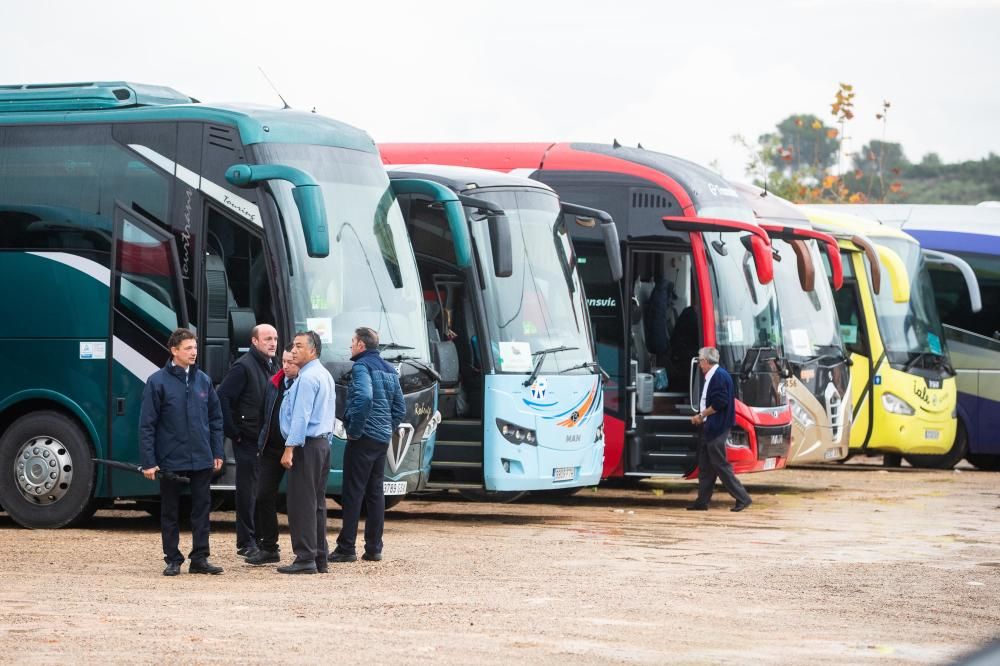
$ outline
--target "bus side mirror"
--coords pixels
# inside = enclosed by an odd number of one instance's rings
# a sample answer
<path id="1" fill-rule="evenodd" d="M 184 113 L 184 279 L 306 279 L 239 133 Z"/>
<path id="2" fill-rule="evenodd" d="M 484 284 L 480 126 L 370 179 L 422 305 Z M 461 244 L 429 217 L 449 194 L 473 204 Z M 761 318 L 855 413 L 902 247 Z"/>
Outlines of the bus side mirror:
<path id="1" fill-rule="evenodd" d="M 759 236 L 755 234 L 752 234 L 741 237 L 741 241 L 744 245 L 752 254 L 754 261 L 757 278 L 760 283 L 765 285 L 770 283 L 774 277 L 773 255 L 769 244 Z"/>
<path id="2" fill-rule="evenodd" d="M 815 266 L 810 253 L 809 248 L 803 240 L 795 239 L 790 242 L 796 258 L 797 270 L 801 287 L 804 292 L 812 292 L 815 287 Z"/>
<path id="3" fill-rule="evenodd" d="M 574 216 L 577 225 L 584 228 L 593 228 L 599 222 L 607 256 L 612 280 L 616 282 L 621 281 L 623 274 L 621 252 L 617 228 L 611 215 L 604 211 L 568 202 L 561 201 L 561 213 Z"/>
<path id="4" fill-rule="evenodd" d="M 881 264 L 885 267 L 888 275 L 894 303 L 907 303 L 910 299 L 910 278 L 905 265 L 900 257 L 895 251 L 888 247 L 875 244 Z"/>
<path id="5" fill-rule="evenodd" d="M 623 276 L 623 269 L 617 227 L 612 221 L 611 223 L 602 223 L 601 228 L 604 243 L 609 263 L 611 276 L 613 281 L 617 282 L 621 280 Z"/>
<path id="6" fill-rule="evenodd" d="M 322 190 L 317 181 L 308 173 L 299 169 L 284 165 L 256 165 L 236 164 L 227 169 L 225 176 L 229 183 L 239 187 L 251 187 L 266 180 L 285 180 L 293 185 L 292 193 L 299 215 L 307 251 L 310 257 L 319 258 L 328 256 L 330 245 L 326 208 Z"/>
<path id="7" fill-rule="evenodd" d="M 509 277 L 513 274 L 513 265 L 511 231 L 509 219 L 504 214 L 490 214 L 487 221 L 495 275 L 502 278 Z"/>

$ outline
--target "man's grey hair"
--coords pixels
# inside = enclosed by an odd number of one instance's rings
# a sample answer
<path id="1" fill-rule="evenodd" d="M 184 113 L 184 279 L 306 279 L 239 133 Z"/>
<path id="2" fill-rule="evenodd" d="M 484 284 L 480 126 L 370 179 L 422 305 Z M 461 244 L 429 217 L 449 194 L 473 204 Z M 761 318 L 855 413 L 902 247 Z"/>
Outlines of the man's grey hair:
<path id="1" fill-rule="evenodd" d="M 706 361 L 713 365 L 717 365 L 720 359 L 719 351 L 714 347 L 702 347 L 698 353 L 698 358 Z"/>

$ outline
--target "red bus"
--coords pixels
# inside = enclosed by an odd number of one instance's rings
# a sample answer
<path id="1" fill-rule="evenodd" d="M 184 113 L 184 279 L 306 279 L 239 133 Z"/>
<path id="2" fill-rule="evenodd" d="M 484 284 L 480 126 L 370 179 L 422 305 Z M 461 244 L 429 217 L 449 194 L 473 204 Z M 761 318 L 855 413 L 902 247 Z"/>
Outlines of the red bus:
<path id="1" fill-rule="evenodd" d="M 784 468 L 790 445 L 790 415 L 781 381 L 791 373 L 783 355 L 770 240 L 739 193 L 717 174 L 686 160 L 648 150 L 603 144 L 567 143 L 526 144 L 381 144 L 379 148 L 386 164 L 437 164 L 467 166 L 519 173 L 549 185 L 563 198 L 610 213 L 618 227 L 625 277 L 619 282 L 610 281 L 605 247 L 599 229 L 570 225 L 578 266 L 585 287 L 601 366 L 611 376 L 605 384 L 605 453 L 603 477 L 697 476 L 697 429 L 689 422 L 701 394 L 701 377 L 693 360 L 700 346 L 716 346 L 721 353 L 721 364 L 734 376 L 737 392 L 736 426 L 727 445 L 727 455 L 738 473 Z"/>

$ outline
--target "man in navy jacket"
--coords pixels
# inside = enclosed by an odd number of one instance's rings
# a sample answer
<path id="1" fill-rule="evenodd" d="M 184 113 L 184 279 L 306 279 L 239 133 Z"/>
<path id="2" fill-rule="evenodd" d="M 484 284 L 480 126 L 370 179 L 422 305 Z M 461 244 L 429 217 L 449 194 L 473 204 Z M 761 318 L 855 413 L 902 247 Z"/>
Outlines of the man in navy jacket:
<path id="1" fill-rule="evenodd" d="M 342 525 L 335 550 L 330 556 L 330 562 L 351 562 L 357 559 L 355 545 L 362 500 L 366 507 L 365 552 L 361 558 L 370 561 L 382 560 L 385 500 L 383 482 L 387 451 L 393 435 L 405 416 L 405 404 L 397 371 L 380 356 L 378 334 L 369 327 L 356 328 L 351 344 L 353 366 L 344 419 L 344 425 L 348 440 L 344 455 L 342 497 L 343 502 Z"/>
<path id="2" fill-rule="evenodd" d="M 221 469 L 223 458 L 223 418 L 220 403 L 210 378 L 196 367 L 197 343 L 194 333 L 186 329 L 176 329 L 167 340 L 172 357 L 165 367 L 150 375 L 145 386 L 140 414 L 140 451 L 143 474 L 152 481 L 159 469 L 190 478 L 192 545 L 189 573 L 220 574 L 224 569 L 209 563 L 209 518 L 211 503 L 210 485 L 213 474 Z M 184 558 L 179 549 L 179 509 L 181 484 L 164 478 L 160 480 L 161 500 L 161 527 L 166 576 L 178 576 Z"/>
<path id="3" fill-rule="evenodd" d="M 720 479 L 726 489 L 735 499 L 737 504 L 730 511 L 739 512 L 750 506 L 752 500 L 742 484 L 736 477 L 726 455 L 726 441 L 735 422 L 735 397 L 733 380 L 728 372 L 719 365 L 719 351 L 713 347 L 703 347 L 698 354 L 699 367 L 705 376 L 699 412 L 692 417 L 692 423 L 702 427 L 698 451 L 699 487 L 697 499 L 688 510 L 706 510 L 713 493 L 716 479 Z"/>

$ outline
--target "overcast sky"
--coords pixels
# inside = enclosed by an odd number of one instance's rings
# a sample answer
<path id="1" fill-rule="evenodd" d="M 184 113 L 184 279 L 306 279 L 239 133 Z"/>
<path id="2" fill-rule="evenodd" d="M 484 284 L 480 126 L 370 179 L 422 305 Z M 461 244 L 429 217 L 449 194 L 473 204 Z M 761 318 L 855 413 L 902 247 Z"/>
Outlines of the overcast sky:
<path id="1" fill-rule="evenodd" d="M 742 178 L 747 155 L 730 138 L 737 133 L 754 139 L 791 113 L 815 113 L 832 124 L 829 108 L 839 81 L 855 85 L 857 119 L 848 132 L 854 148 L 882 133 L 874 117 L 884 98 L 892 103 L 886 139 L 901 142 L 911 161 L 932 150 L 948 161 L 980 158 L 1000 147 L 1000 0 L 824 1 L 667 2 L 487 1 L 215 2 L 46 2 L 4 2 L 0 22 L 0 83 L 124 80 L 168 85 L 204 101 L 240 101 L 273 104 L 278 101 L 256 67 L 262 65 L 293 108 L 312 109 L 366 129 L 377 141 L 564 140 L 635 143 L 719 167 L 728 178 Z"/>

